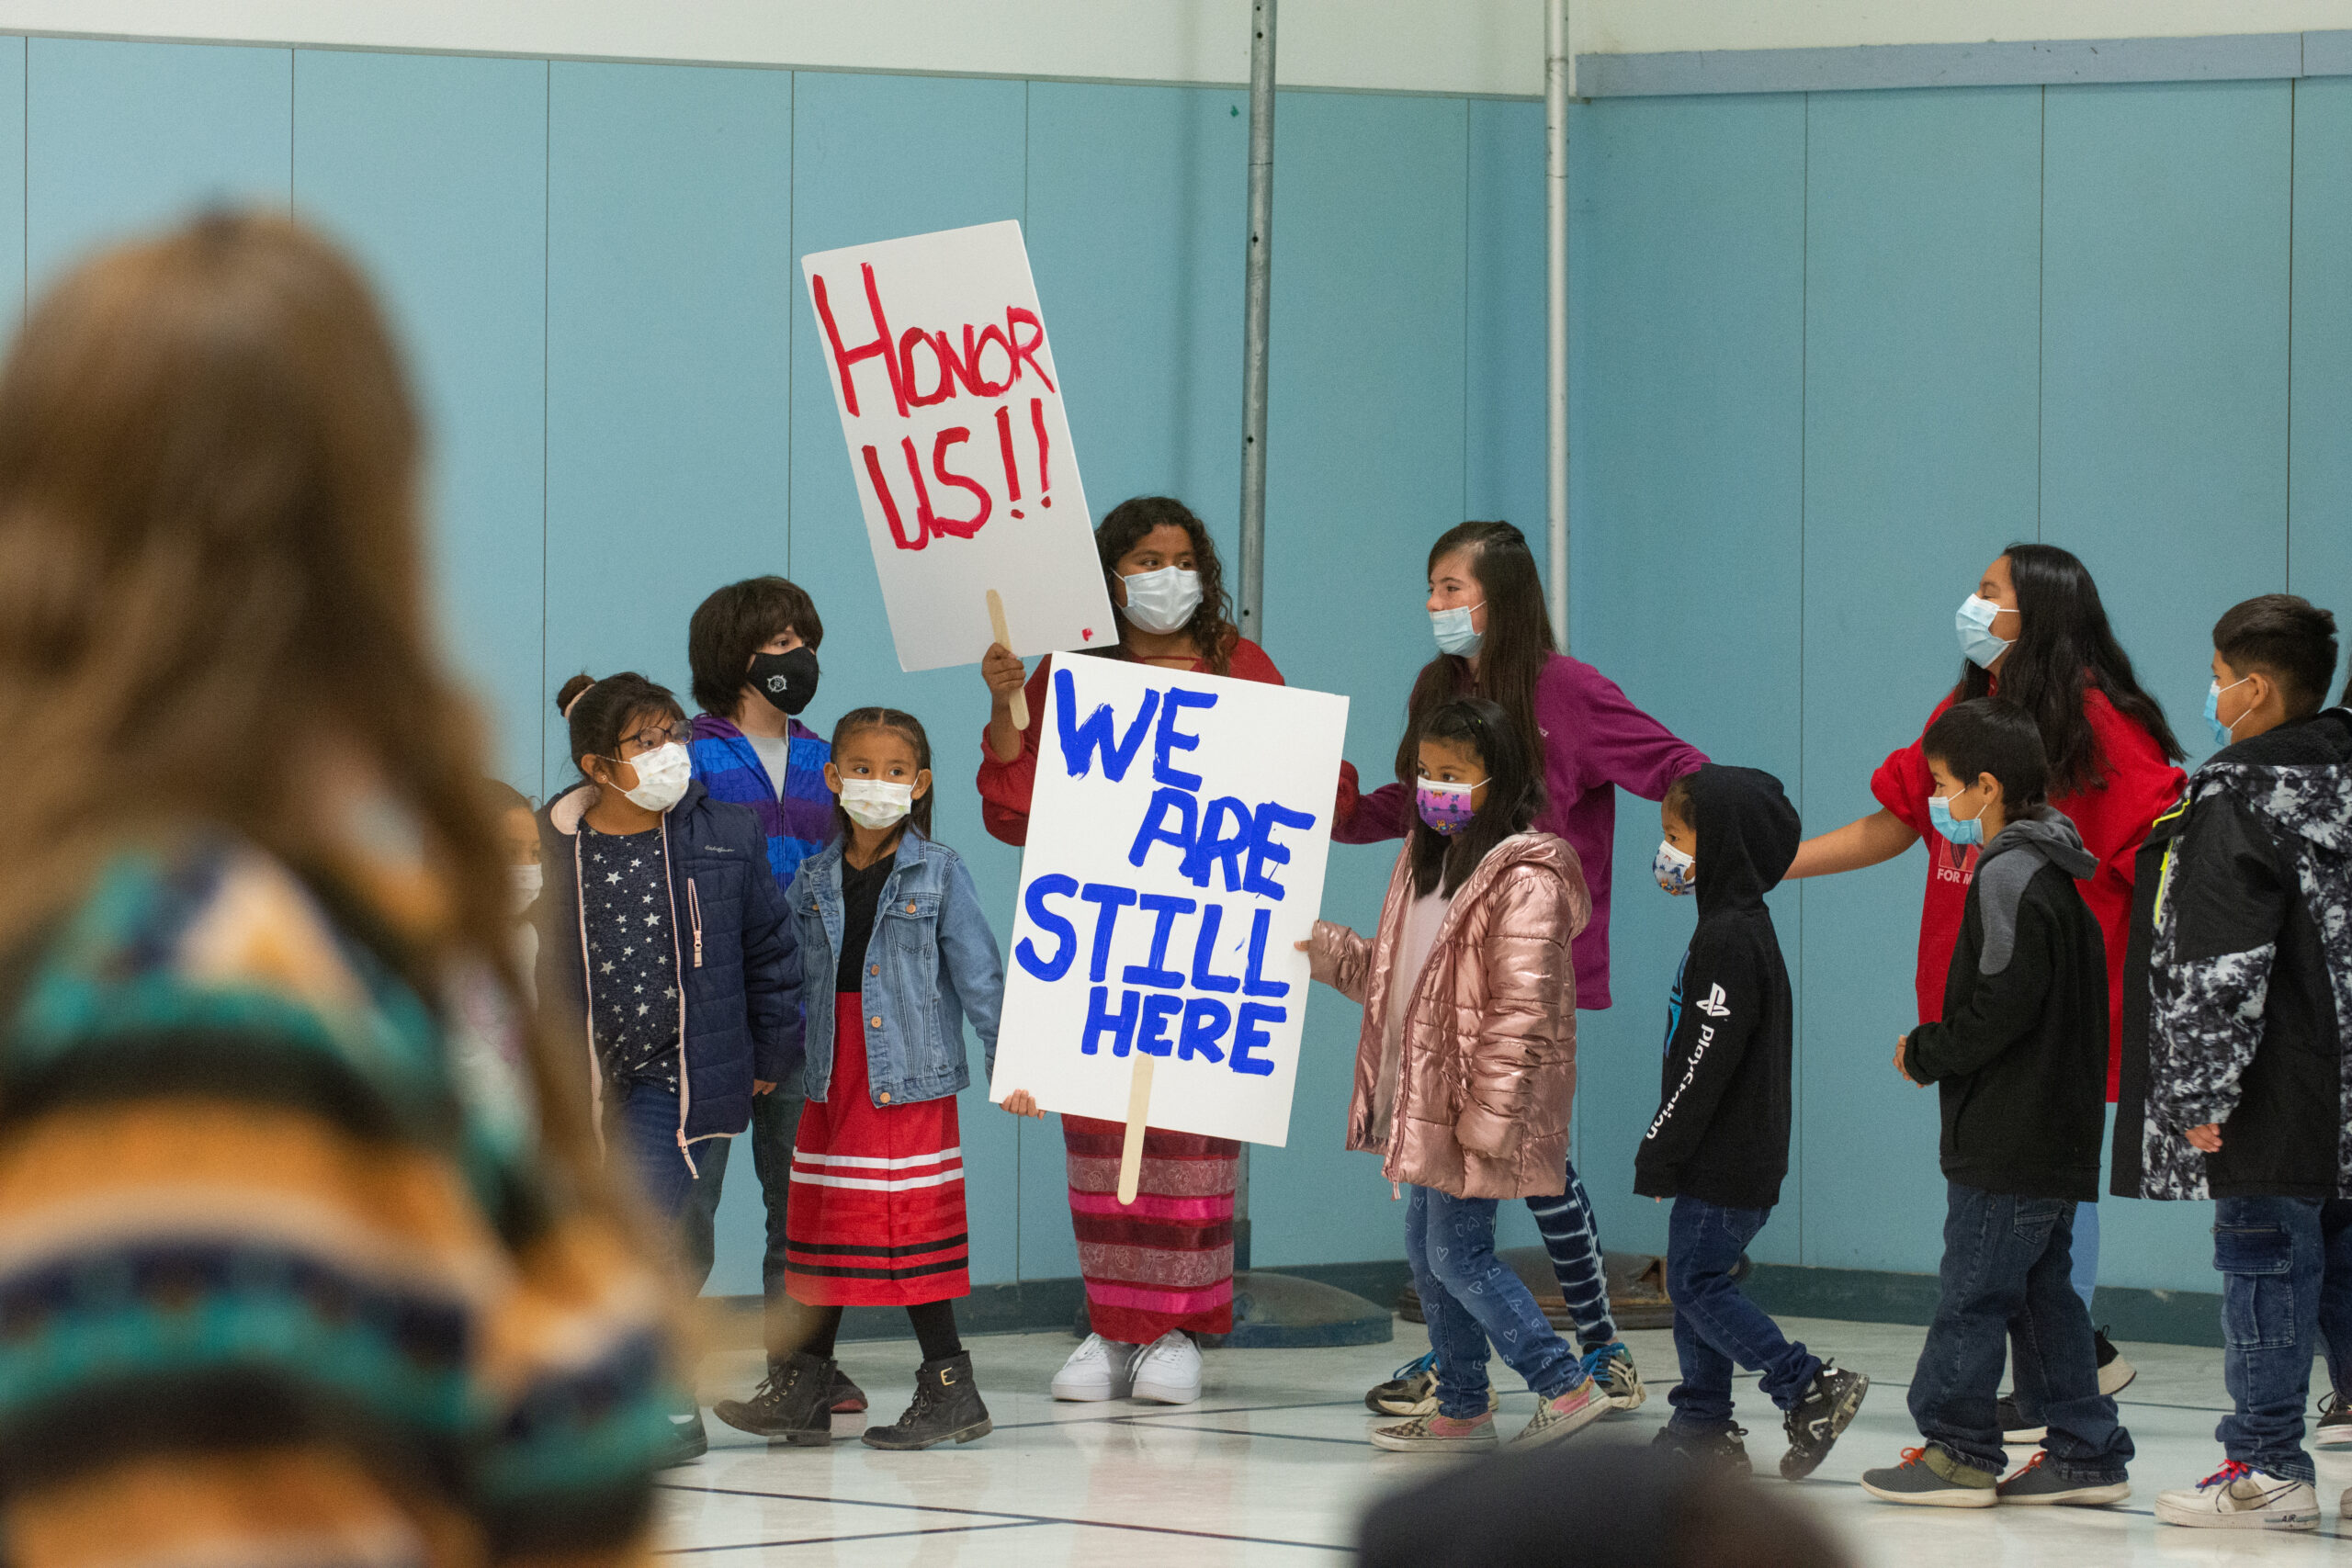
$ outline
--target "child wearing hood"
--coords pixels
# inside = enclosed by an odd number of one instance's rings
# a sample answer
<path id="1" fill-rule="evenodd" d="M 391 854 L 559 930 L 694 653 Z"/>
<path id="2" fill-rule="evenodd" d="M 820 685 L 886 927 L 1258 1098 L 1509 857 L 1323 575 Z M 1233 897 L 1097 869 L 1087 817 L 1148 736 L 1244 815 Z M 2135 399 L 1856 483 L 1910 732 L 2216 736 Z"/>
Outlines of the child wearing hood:
<path id="1" fill-rule="evenodd" d="M 1983 846 L 1947 976 L 1941 1017 L 1899 1041 L 1894 1065 L 1912 1083 L 1939 1085 L 1948 1206 L 1939 1302 L 1909 1391 L 1908 1407 L 1926 1441 L 1895 1465 L 1865 1472 L 1864 1490 L 1892 1503 L 1972 1507 L 2007 1504 L 2102 1506 L 2127 1499 L 2132 1443 L 2098 1383 L 2096 1341 L 2087 1309 L 2070 1283 L 2076 1204 L 2096 1201 L 2104 1117 L 2108 1007 L 2104 939 L 2076 885 L 2098 868 L 2071 820 L 2046 804 L 2047 763 L 2036 721 L 2019 706 L 1982 697 L 1952 705 L 1930 727 L 1921 743 L 1939 793 L 1928 801 L 1931 824 L 1952 844 Z M 2018 1395 L 2048 1417 L 2042 1450 L 2007 1481 L 1996 1389 L 2012 1322 Z"/>
<path id="2" fill-rule="evenodd" d="M 1710 764 L 1675 782 L 1660 805 L 1664 837 L 1653 870 L 1668 895 L 1697 895 L 1699 919 L 1670 997 L 1660 1107 L 1635 1155 L 1635 1190 L 1655 1199 L 1672 1199 L 1667 1273 L 1681 1380 L 1669 1397 L 1676 1413 L 1653 1443 L 1663 1453 L 1748 1472 L 1743 1429 L 1733 1423 L 1734 1361 L 1762 1373 L 1762 1392 L 1782 1410 L 1789 1446 L 1780 1469 L 1791 1480 L 1812 1474 L 1856 1414 L 1869 1385 L 1865 1375 L 1831 1366 L 1788 1338 L 1732 1280 L 1743 1251 L 1768 1222 L 1786 1173 L 1791 1123 L 1792 993 L 1765 895 L 1780 882 L 1794 857 L 1801 824 L 1778 779 L 1758 770 Z"/>

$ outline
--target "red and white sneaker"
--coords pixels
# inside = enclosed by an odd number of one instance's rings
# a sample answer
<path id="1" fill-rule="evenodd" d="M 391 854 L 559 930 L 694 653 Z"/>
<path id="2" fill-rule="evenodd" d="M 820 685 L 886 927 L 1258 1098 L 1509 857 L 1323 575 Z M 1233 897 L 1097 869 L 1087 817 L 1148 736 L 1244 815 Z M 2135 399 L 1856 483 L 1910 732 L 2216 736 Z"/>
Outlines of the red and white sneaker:
<path id="1" fill-rule="evenodd" d="M 1474 1418 L 1459 1419 L 1434 1413 L 1388 1427 L 1374 1428 L 1370 1438 L 1375 1447 L 1393 1451 L 1470 1451 L 1494 1449 L 1498 1440 L 1492 1414 L 1483 1414 Z"/>
<path id="2" fill-rule="evenodd" d="M 1541 1402 L 1532 1419 L 1512 1441 L 1514 1447 L 1533 1447 L 1565 1439 L 1617 1408 L 1593 1378 L 1587 1377 L 1570 1389 L 1549 1400 Z"/>

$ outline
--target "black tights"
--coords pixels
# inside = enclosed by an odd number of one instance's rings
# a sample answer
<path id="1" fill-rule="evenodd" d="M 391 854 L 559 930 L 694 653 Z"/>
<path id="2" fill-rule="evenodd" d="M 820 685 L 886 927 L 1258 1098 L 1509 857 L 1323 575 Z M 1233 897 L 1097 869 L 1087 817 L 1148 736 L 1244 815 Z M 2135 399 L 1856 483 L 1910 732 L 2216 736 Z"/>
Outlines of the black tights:
<path id="1" fill-rule="evenodd" d="M 951 1299 L 908 1306 L 906 1310 L 926 1363 L 946 1360 L 963 1352 Z M 817 1316 L 817 1328 L 802 1348 L 808 1353 L 822 1359 L 833 1358 L 843 1311 L 839 1305 L 810 1309 Z"/>

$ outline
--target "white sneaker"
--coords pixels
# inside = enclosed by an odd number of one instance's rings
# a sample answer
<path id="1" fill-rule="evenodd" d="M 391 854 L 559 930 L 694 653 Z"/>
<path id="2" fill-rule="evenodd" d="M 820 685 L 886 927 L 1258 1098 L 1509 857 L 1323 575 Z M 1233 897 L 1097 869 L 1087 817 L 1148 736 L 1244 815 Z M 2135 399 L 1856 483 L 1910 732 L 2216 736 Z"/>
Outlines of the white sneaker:
<path id="1" fill-rule="evenodd" d="M 1171 1404 L 1190 1404 L 1201 1397 L 1204 1359 L 1194 1342 L 1182 1331 L 1171 1330 L 1140 1351 L 1132 1363 L 1132 1398 Z"/>
<path id="2" fill-rule="evenodd" d="M 1090 1334 L 1067 1360 L 1051 1382 L 1051 1394 L 1057 1400 L 1075 1402 L 1102 1402 L 1126 1398 L 1132 1389 L 1133 1348 L 1107 1341 L 1098 1334 Z"/>
<path id="3" fill-rule="evenodd" d="M 2154 1515 L 2160 1522 L 2195 1528 L 2306 1531 L 2315 1529 L 2319 1518 L 2315 1491 L 2310 1483 L 2280 1478 L 2232 1461 L 2191 1490 L 2161 1491 L 2154 1503 Z"/>

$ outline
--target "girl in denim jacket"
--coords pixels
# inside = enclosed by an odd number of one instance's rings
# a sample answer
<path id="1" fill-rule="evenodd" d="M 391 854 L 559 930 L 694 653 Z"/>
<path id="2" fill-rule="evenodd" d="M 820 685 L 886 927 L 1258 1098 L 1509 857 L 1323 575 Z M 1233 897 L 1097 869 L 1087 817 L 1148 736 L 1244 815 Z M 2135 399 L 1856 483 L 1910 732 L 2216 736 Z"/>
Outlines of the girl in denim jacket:
<path id="1" fill-rule="evenodd" d="M 865 1444 L 895 1450 L 975 1440 L 992 1428 L 956 1330 L 952 1301 L 969 1292 L 966 1200 L 956 1096 L 969 1081 L 962 1023 L 968 1017 L 992 1066 L 1002 993 L 1001 958 L 961 857 L 930 838 L 933 780 L 928 738 L 910 714 L 867 707 L 846 714 L 835 728 L 825 781 L 835 795 L 836 835 L 825 849 L 803 862 L 786 895 L 801 942 L 808 1100 L 794 1145 L 784 1280 L 792 1300 L 816 1309 L 801 1347 L 775 1366 L 753 1399 L 716 1406 L 722 1420 L 773 1439 L 812 1446 L 830 1443 L 834 1342 L 844 1305 L 905 1305 L 924 1355 L 912 1403 L 897 1423 L 863 1433 Z"/>

